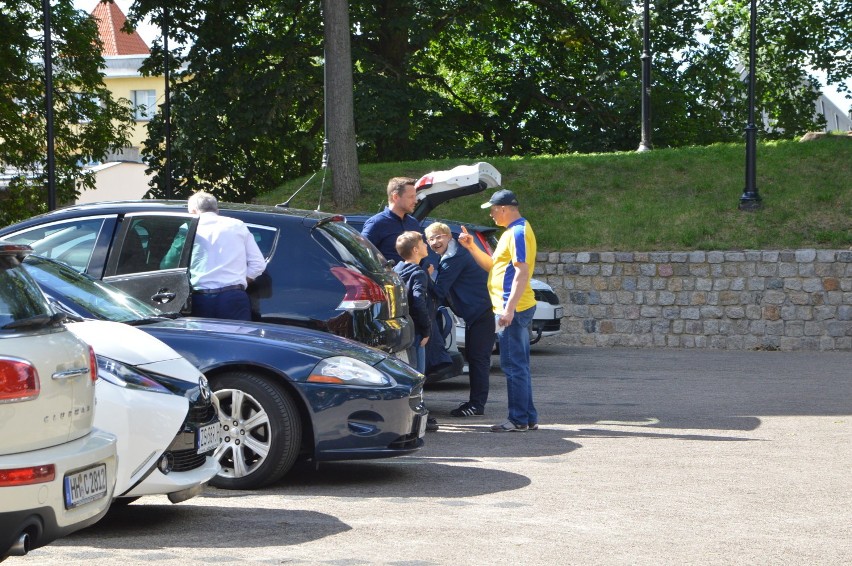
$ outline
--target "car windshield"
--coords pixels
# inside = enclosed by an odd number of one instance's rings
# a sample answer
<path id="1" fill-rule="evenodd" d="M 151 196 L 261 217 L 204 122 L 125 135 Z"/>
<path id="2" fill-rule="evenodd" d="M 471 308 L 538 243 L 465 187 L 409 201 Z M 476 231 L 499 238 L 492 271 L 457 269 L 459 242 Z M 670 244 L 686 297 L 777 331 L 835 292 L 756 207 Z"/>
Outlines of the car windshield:
<path id="1" fill-rule="evenodd" d="M 13 256 L 0 255 L 0 327 L 27 320 L 34 320 L 38 318 L 50 317 L 51 313 L 48 303 L 38 287 L 23 269 L 18 259 Z"/>
<path id="2" fill-rule="evenodd" d="M 161 312 L 129 295 L 109 285 L 91 279 L 62 264 L 32 255 L 25 260 L 28 273 L 50 294 L 51 290 L 60 295 L 53 298 L 61 302 L 71 302 L 84 309 L 100 319 L 126 323 L 163 317 Z M 73 305 L 69 306 L 76 311 Z"/>

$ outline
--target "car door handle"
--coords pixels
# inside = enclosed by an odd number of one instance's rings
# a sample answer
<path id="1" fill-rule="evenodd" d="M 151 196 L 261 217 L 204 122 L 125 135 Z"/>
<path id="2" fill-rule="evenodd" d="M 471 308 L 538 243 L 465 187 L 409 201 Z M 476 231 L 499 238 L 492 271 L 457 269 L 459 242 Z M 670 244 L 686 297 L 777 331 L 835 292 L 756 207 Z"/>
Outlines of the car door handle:
<path id="1" fill-rule="evenodd" d="M 167 291 L 164 287 L 151 297 L 151 300 L 159 304 L 164 304 L 170 302 L 175 299 L 176 293 Z"/>
<path id="2" fill-rule="evenodd" d="M 88 374 L 90 370 L 86 367 L 82 368 L 78 368 L 54 373 L 51 376 L 52 379 L 57 380 L 68 379 L 82 375 Z"/>

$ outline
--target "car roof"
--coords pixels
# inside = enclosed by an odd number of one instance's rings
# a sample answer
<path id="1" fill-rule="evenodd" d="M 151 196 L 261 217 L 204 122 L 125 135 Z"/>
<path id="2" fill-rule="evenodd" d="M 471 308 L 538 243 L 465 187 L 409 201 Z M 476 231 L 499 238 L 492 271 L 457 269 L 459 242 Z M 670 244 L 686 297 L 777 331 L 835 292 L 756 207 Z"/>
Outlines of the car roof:
<path id="1" fill-rule="evenodd" d="M 88 214 L 143 212 L 147 211 L 154 212 L 186 212 L 188 203 L 184 200 L 166 200 L 145 199 L 141 200 L 107 201 L 100 202 L 70 205 L 29 219 L 53 219 L 78 216 Z M 218 204 L 220 211 L 227 211 L 284 215 L 293 217 L 322 219 L 335 216 L 334 214 L 314 211 L 266 205 L 220 202 Z"/>

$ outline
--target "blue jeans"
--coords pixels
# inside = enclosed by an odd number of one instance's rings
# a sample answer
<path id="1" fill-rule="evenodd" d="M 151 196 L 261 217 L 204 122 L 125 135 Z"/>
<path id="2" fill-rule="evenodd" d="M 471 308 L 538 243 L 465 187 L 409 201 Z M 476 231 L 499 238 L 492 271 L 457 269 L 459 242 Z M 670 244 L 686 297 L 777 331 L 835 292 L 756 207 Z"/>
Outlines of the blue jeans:
<path id="1" fill-rule="evenodd" d="M 415 340 L 410 349 L 409 350 L 409 355 L 411 358 L 409 364 L 422 374 L 425 374 L 426 368 L 426 347 L 419 345 L 423 337 L 419 335 L 415 335 Z M 434 338 L 430 337 L 430 342 Z"/>
<path id="2" fill-rule="evenodd" d="M 506 376 L 508 398 L 509 420 L 518 425 L 526 425 L 538 423 L 538 415 L 533 403 L 530 367 L 530 345 L 529 330 L 535 311 L 535 306 L 523 311 L 516 311 L 511 324 L 507 327 L 497 327 L 500 350 L 500 359 L 501 367 Z"/>

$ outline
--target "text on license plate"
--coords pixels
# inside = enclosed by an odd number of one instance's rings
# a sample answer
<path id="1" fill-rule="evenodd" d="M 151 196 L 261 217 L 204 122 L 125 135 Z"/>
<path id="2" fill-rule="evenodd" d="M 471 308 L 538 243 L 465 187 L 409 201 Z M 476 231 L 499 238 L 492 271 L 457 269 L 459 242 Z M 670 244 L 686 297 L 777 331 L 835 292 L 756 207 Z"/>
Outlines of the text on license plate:
<path id="1" fill-rule="evenodd" d="M 107 472 L 105 463 L 91 468 L 64 476 L 64 491 L 65 505 L 66 509 L 70 509 L 78 507 L 102 498 L 107 494 L 108 489 Z"/>
<path id="2" fill-rule="evenodd" d="M 216 449 L 220 443 L 221 439 L 221 426 L 218 422 L 198 428 L 196 438 L 197 453 L 200 454 Z"/>
<path id="3" fill-rule="evenodd" d="M 563 314 L 563 307 L 556 307 L 554 310 L 554 319 L 558 319 L 562 318 Z"/>

